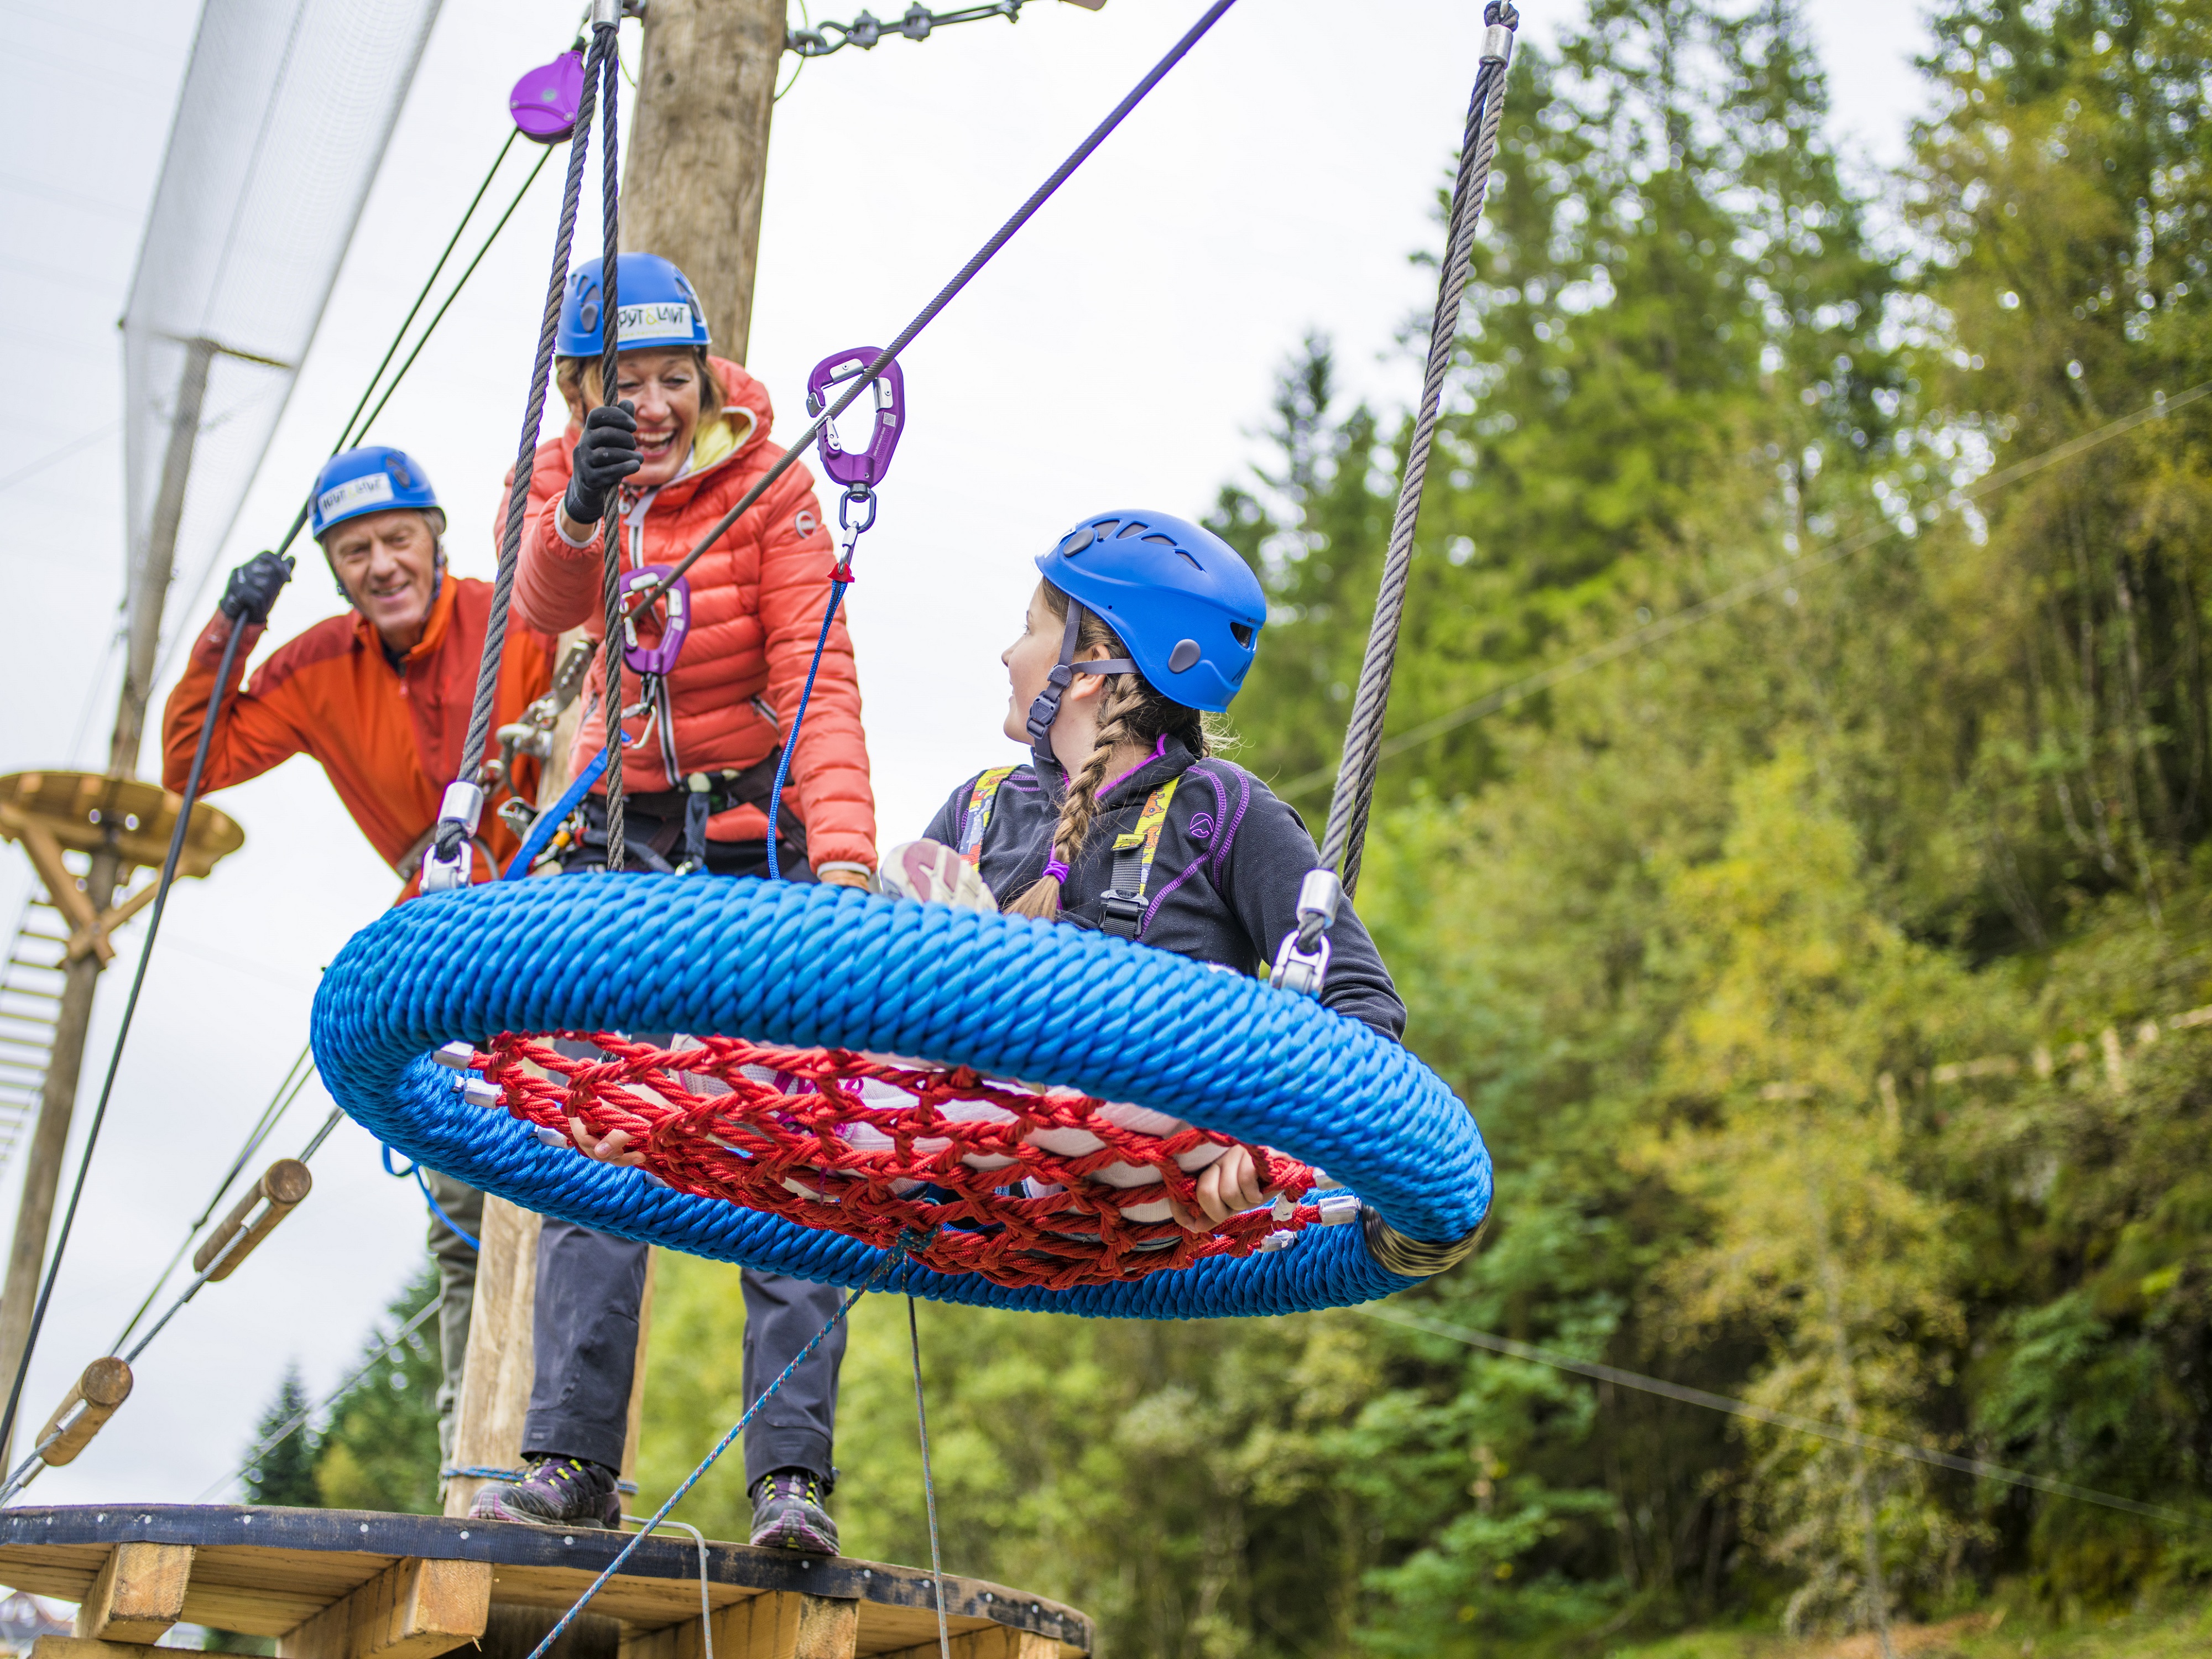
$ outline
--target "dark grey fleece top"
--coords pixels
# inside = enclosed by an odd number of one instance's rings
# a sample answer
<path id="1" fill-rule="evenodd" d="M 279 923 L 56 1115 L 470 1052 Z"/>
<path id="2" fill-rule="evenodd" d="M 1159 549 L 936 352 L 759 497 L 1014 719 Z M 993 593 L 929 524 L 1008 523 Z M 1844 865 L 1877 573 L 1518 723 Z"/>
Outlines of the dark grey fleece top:
<path id="1" fill-rule="evenodd" d="M 1087 845 L 1064 883 L 1063 921 L 1097 929 L 1103 918 L 1100 897 L 1111 887 L 1114 840 L 1133 829 L 1152 790 L 1169 779 L 1187 773 L 1172 800 L 1146 890 L 1147 904 L 1137 936 L 1140 942 L 1250 975 L 1272 961 L 1283 938 L 1296 927 L 1296 900 L 1303 878 L 1318 861 L 1317 849 L 1298 815 L 1249 771 L 1218 758 L 1199 759 L 1171 737 L 1160 753 L 1105 788 Z M 1066 781 L 1062 768 L 1033 759 L 1006 778 L 997 793 L 981 850 L 980 873 L 1003 905 L 1042 878 Z M 1330 929 L 1332 959 L 1321 1000 L 1325 1006 L 1395 1040 L 1402 1036 L 1406 1010 L 1364 924 L 1346 903 Z M 974 777 L 955 790 L 924 832 L 928 838 L 958 848 Z"/>

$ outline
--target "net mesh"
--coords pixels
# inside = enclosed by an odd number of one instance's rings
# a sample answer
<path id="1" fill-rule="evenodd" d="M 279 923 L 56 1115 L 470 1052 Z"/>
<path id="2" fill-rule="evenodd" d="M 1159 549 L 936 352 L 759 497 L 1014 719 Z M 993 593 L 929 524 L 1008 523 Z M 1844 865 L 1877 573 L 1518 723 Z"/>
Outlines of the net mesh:
<path id="1" fill-rule="evenodd" d="M 1176 1216 L 1197 1217 L 1196 1176 L 1237 1142 L 1154 1109 L 1101 1102 L 1071 1090 L 987 1079 L 972 1070 L 842 1050 L 774 1048 L 718 1036 L 669 1047 L 603 1032 L 564 1032 L 559 1041 L 504 1034 L 471 1061 L 503 1093 L 507 1108 L 555 1144 L 568 1145 L 571 1117 L 597 1139 L 623 1130 L 653 1177 L 678 1190 L 732 1201 L 888 1249 L 920 1239 L 914 1258 L 937 1272 L 979 1273 L 998 1284 L 1065 1289 L 1132 1279 L 1212 1257 L 1279 1247 L 1320 1212 L 1300 1200 L 1317 1182 L 1313 1170 L 1279 1153 L 1252 1147 L 1265 1186 L 1285 1193 L 1275 1206 L 1235 1214 L 1214 1228 L 1186 1228 Z"/>
<path id="2" fill-rule="evenodd" d="M 125 314 L 126 513 L 131 630 L 165 595 L 144 581 L 159 521 L 174 520 L 173 568 L 200 586 L 228 537 L 319 322 L 439 6 L 439 0 L 349 0 L 337 6 L 307 0 L 224 0 L 203 9 Z"/>

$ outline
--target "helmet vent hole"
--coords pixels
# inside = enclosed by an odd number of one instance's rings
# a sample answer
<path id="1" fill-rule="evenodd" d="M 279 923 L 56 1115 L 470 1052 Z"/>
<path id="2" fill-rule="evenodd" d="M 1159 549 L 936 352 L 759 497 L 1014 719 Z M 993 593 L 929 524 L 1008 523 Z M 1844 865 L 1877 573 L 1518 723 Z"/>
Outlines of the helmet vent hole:
<path id="1" fill-rule="evenodd" d="M 1251 647 L 1257 631 L 1253 626 L 1241 623 L 1232 622 L 1229 625 L 1232 636 L 1239 646 L 1247 648 Z"/>
<path id="2" fill-rule="evenodd" d="M 1130 521 L 1121 527 L 1116 538 L 1123 538 L 1140 533 L 1146 527 L 1140 521 Z"/>
<path id="3" fill-rule="evenodd" d="M 1184 638 L 1175 646 L 1169 658 L 1170 672 L 1179 673 L 1188 671 L 1200 660 L 1202 653 L 1200 646 L 1194 639 Z"/>

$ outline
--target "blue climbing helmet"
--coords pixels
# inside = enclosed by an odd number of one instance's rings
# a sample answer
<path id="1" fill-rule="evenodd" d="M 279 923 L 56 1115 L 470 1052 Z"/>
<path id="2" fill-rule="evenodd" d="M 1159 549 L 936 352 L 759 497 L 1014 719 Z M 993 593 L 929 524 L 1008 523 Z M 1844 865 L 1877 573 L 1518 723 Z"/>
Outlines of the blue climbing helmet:
<path id="1" fill-rule="evenodd" d="M 619 255 L 617 273 L 617 349 L 707 347 L 711 342 L 702 308 L 689 280 L 673 262 L 650 253 L 628 252 Z M 594 258 L 574 267 L 564 290 L 556 333 L 556 355 L 564 357 L 598 357 L 604 349 L 604 258 Z"/>
<path id="2" fill-rule="evenodd" d="M 1079 523 L 1036 563 L 1044 577 L 1072 600 L 1059 665 L 1029 717 L 1032 740 L 1040 744 L 1056 715 L 1060 695 L 1076 672 L 1137 672 L 1160 694 L 1191 708 L 1218 713 L 1227 708 L 1250 668 L 1267 611 L 1259 580 L 1237 552 L 1218 536 L 1186 520 L 1147 509 L 1123 509 L 1097 514 Z M 1131 658 L 1078 665 L 1072 661 L 1083 611 L 1097 612 L 1127 648 Z"/>
<path id="3" fill-rule="evenodd" d="M 412 509 L 443 514 L 433 486 L 420 467 L 403 450 L 377 445 L 341 452 L 325 463 L 315 480 L 311 512 L 311 533 L 319 542 L 331 528 L 346 520 L 368 514 L 397 509 Z"/>

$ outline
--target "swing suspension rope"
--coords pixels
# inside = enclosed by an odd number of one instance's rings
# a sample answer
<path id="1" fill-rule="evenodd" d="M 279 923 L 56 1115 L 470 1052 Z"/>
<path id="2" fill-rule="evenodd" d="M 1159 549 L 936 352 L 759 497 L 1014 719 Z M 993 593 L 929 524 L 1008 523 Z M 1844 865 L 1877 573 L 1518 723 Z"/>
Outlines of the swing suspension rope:
<path id="1" fill-rule="evenodd" d="M 1356 894 L 1413 551 L 1422 495 L 1444 384 L 1455 345 L 1462 295 L 1471 264 L 1474 241 L 1489 181 L 1503 113 L 1503 86 L 1520 16 L 1508 0 L 1491 0 L 1484 13 L 1487 33 L 1472 98 L 1447 222 L 1446 245 L 1420 401 L 1413 425 L 1382 580 L 1334 791 L 1316 875 L 1340 876 L 1341 896 Z M 1314 952 L 1335 912 L 1337 896 L 1332 881 L 1310 880 L 1301 897 L 1297 944 L 1301 951 Z"/>

